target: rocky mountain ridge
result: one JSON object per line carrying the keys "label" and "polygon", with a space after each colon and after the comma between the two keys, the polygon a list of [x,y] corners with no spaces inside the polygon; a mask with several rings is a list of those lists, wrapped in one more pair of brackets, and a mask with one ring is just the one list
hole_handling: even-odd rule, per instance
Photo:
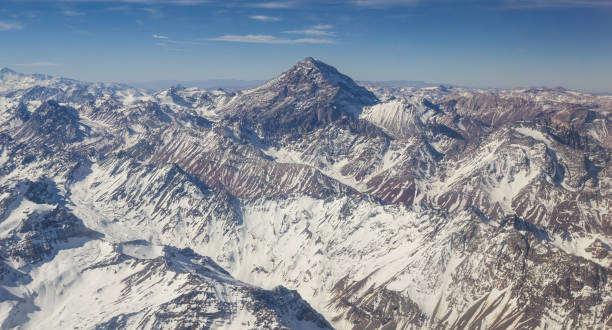
{"label": "rocky mountain ridge", "polygon": [[[558,89],[486,91],[443,87],[404,88],[362,87],[327,64],[308,57],[278,77],[257,88],[233,93],[177,87],[151,94],[124,86],[91,84],[40,76],[29,76],[3,70],[0,94],[0,294],[0,317],[3,327],[35,328],[44,322],[52,327],[125,328],[404,328],[604,328],[612,326],[612,255],[610,138],[612,98]],[[101,308],[91,311],[80,307],[94,304]]]}

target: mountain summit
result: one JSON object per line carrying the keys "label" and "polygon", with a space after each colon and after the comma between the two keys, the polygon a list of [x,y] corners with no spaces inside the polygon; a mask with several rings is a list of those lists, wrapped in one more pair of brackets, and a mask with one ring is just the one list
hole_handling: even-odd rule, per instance
{"label": "mountain summit", "polygon": [[15,73],[15,71],[9,68],[5,67],[4,67],[0,69],[0,74],[11,73]]}
{"label": "mountain summit", "polygon": [[[289,70],[267,84],[273,83],[277,85],[280,83],[283,86],[293,85],[298,86],[308,84],[316,88],[323,88],[336,89],[336,93],[333,100],[336,103],[343,101],[348,102],[343,106],[363,106],[372,105],[378,102],[378,99],[370,92],[364,88],[358,85],[349,77],[341,73],[334,67],[310,57],[306,57],[304,60],[299,62]],[[344,109],[342,110],[354,110],[356,109]],[[339,103],[335,105],[341,106]]]}
{"label": "mountain summit", "polygon": [[349,77],[341,73],[335,68],[320,61],[307,57],[282,74],[257,88],[243,93],[226,105],[223,111],[231,117],[240,119],[256,130],[261,132],[282,134],[289,133],[306,133],[316,128],[346,116],[358,117],[363,107],[375,104],[378,100],[375,95],[357,84]]}

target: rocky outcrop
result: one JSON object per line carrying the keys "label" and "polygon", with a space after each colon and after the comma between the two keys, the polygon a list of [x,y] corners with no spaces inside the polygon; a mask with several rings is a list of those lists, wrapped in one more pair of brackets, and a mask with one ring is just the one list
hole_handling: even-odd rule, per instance
{"label": "rocky outcrop", "polygon": [[85,83],[0,70],[0,327],[101,328],[317,328],[453,328],[604,328],[612,326],[610,205],[612,190],[610,137],[612,98],[559,89],[481,90],[445,87],[365,89],[332,67],[309,57],[259,88],[233,93],[176,87],[150,95],[121,85]]}

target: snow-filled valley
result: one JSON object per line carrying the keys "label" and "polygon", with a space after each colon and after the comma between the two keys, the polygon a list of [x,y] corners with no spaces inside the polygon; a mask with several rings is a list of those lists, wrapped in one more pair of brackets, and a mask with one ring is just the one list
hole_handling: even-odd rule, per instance
{"label": "snow-filled valley", "polygon": [[399,88],[360,85],[326,64],[308,57],[274,79],[253,90],[230,92],[177,87],[154,92],[117,84],[93,84],[42,75],[24,75],[4,68],[0,73],[0,328],[192,329],[327,328],[350,329],[492,329],[523,328],[560,329],[612,327],[612,134],[612,98],[558,89],[518,90],[485,90],[441,87]]}

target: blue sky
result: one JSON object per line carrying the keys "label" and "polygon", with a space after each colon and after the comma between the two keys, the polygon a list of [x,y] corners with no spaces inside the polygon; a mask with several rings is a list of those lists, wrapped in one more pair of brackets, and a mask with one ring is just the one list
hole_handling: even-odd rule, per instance
{"label": "blue sky", "polygon": [[601,92],[612,92],[612,0],[310,0],[280,1],[214,0],[73,0],[57,1],[35,0],[0,0],[0,64],[22,72],[39,72],[91,81],[120,81],[231,79],[270,79],[306,56],[318,58],[359,80],[412,80],[480,87],[559,86]]}

